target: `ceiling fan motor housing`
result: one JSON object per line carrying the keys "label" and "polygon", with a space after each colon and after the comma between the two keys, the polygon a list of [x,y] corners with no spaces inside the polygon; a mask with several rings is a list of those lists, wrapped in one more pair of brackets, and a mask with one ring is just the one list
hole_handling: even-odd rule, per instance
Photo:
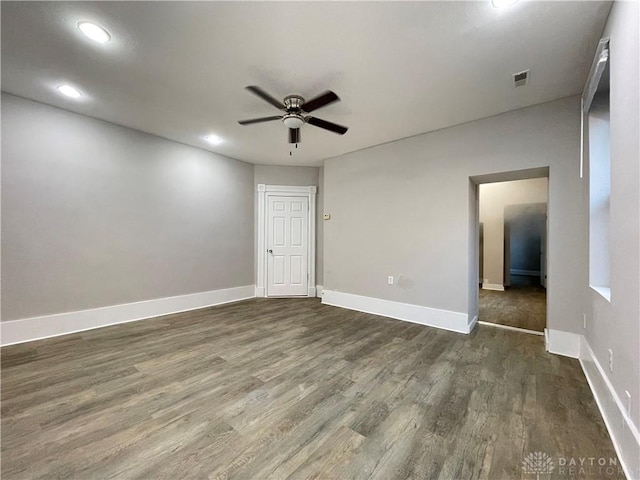
{"label": "ceiling fan motor housing", "polygon": [[306,122],[302,114],[302,110],[301,108],[305,101],[303,97],[296,95],[290,95],[284,98],[284,105],[287,112],[282,119],[283,123],[289,128],[296,129],[301,127]]}
{"label": "ceiling fan motor housing", "polygon": [[288,113],[298,113],[302,111],[301,108],[305,101],[303,97],[296,95],[290,95],[285,97],[283,102]]}

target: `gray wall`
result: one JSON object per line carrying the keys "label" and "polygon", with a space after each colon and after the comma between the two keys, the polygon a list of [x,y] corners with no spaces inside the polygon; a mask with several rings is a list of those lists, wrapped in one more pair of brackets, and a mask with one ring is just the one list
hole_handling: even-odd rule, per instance
{"label": "gray wall", "polygon": [[194,148],[10,95],[2,94],[2,320],[11,320],[253,284],[253,166]]}
{"label": "gray wall", "polygon": [[[580,332],[583,288],[575,279],[584,277],[586,241],[581,233],[585,222],[584,207],[581,203],[582,185],[579,176],[580,101],[578,97],[570,97],[348,154],[325,161],[325,212],[333,216],[324,226],[324,288],[332,290],[459,312],[474,314],[477,267],[472,242],[478,242],[473,227],[470,177],[514,170],[549,167],[549,268],[548,272],[549,328],[571,332]],[[404,288],[385,284],[388,275],[408,277]]]}
{"label": "gray wall", "polygon": [[[257,185],[261,184],[272,185],[305,186],[314,185],[318,187],[316,201],[316,284],[322,285],[323,279],[323,244],[322,240],[323,232],[322,228],[323,188],[321,176],[321,169],[314,167],[277,166],[263,165],[254,165],[254,172],[255,222],[257,232]],[[257,274],[257,264],[254,273],[254,279]],[[257,239],[256,239],[254,248],[257,249]]]}
{"label": "gray wall", "polygon": [[274,166],[268,165],[254,165],[254,184],[282,185],[301,186],[313,185],[318,186],[318,182],[319,169],[315,167]]}
{"label": "gray wall", "polygon": [[[615,371],[606,373],[619,397],[626,400],[625,390],[629,391],[632,397],[631,418],[635,425],[640,429],[640,197],[640,84],[639,80],[640,38],[640,5],[636,2],[614,2],[603,36],[610,36],[610,118],[611,172],[610,233],[609,237],[611,302],[607,301],[584,283],[584,293],[587,299],[587,327],[584,333],[600,364],[606,369],[608,364],[608,348],[613,350]],[[584,181],[584,206],[588,206],[588,181]]]}

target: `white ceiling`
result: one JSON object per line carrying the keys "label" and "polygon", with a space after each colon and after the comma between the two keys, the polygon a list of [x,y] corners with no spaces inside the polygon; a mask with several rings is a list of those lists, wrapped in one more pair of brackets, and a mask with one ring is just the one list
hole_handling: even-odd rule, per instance
{"label": "white ceiling", "polygon": [[[608,2],[536,2],[523,0],[512,8],[497,10],[488,2],[154,2],[2,2],[2,87],[4,91],[258,164],[319,165],[323,159],[386,142],[581,92],[610,6]],[[331,88],[343,101],[315,111],[313,115],[351,128],[343,137],[305,124],[300,147],[290,156],[286,128],[279,121],[242,127],[236,120],[279,114],[275,108],[243,89],[248,85],[259,85],[278,99],[295,92],[308,99]],[[82,19],[98,23],[110,31],[113,41],[100,45],[84,37],[75,26]],[[54,88],[61,83],[71,83],[85,94],[79,101],[63,97]],[[515,89],[510,74],[531,68],[529,85]],[[209,146],[201,137],[213,132],[226,140],[220,146]]]}

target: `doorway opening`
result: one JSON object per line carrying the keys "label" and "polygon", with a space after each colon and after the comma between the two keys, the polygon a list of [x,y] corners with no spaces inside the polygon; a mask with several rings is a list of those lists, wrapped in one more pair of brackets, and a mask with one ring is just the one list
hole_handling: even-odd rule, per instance
{"label": "doorway opening", "polygon": [[479,323],[543,335],[546,327],[547,315],[546,289],[547,285],[548,168],[528,171],[509,172],[500,174],[472,178],[476,202],[474,231],[476,249],[475,263],[477,275],[476,302]]}

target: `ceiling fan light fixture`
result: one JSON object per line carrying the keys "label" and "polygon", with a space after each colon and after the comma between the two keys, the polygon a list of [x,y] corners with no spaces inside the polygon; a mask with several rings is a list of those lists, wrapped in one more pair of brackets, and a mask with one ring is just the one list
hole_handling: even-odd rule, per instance
{"label": "ceiling fan light fixture", "polygon": [[288,114],[283,117],[283,122],[288,128],[293,129],[297,129],[301,127],[305,122],[302,116],[295,114]]}

